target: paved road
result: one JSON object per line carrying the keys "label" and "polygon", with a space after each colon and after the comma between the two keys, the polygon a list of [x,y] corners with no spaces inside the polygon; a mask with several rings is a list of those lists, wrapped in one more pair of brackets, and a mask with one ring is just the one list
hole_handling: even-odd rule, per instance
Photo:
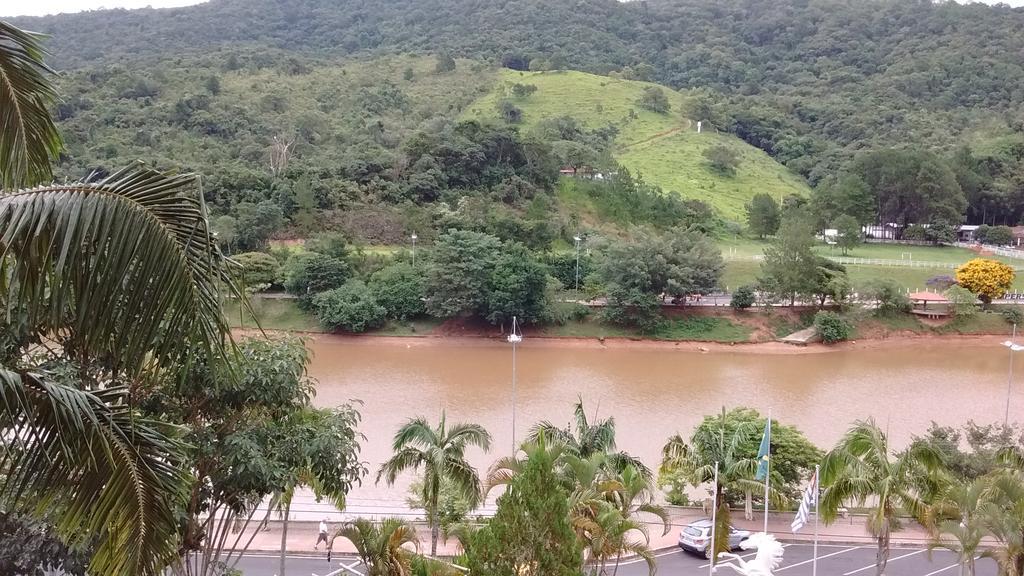
{"label": "paved road", "polygon": [[[887,576],[959,576],[959,571],[953,553],[943,550],[928,551],[920,548],[894,548],[886,572]],[[817,572],[820,576],[874,576],[875,548],[861,546],[819,545]],[[658,574],[662,576],[700,576],[708,573],[708,562],[701,557],[676,550],[662,552],[657,556]],[[808,544],[793,544],[786,546],[783,564],[775,573],[784,576],[812,576],[812,546]],[[323,576],[340,567],[338,558],[328,566],[325,558],[295,557],[288,560],[288,576]],[[247,576],[276,576],[278,567],[276,555],[246,555],[238,567]],[[641,560],[622,563],[617,576],[648,576],[648,569]],[[977,576],[997,576],[995,561],[983,557],[977,561]],[[734,574],[730,569],[720,567],[718,574]],[[351,565],[354,560],[347,558],[340,561]]]}

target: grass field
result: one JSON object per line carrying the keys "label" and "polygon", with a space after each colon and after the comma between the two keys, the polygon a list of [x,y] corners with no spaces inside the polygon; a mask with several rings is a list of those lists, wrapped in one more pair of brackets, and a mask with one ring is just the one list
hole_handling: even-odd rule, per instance
{"label": "grass field", "polygon": [[[502,70],[494,89],[471,104],[462,116],[469,118],[495,118],[499,101],[507,97],[524,112],[522,126],[525,130],[545,119],[570,115],[591,129],[613,125],[619,129],[614,152],[616,159],[633,172],[640,172],[646,181],[660,186],[663,190],[710,203],[726,218],[740,220],[743,215],[743,206],[755,193],[764,192],[777,197],[792,193],[807,194],[810,190],[800,178],[759,150],[734,137],[709,131],[697,135],[695,122],[683,115],[686,105],[686,95],[663,87],[673,107],[668,114],[659,114],[638,108],[635,103],[650,83],[617,79],[571,71],[543,72],[522,72]],[[707,167],[702,155],[705,149],[715,145],[727,146],[738,154],[742,161],[735,175],[730,177],[719,175]],[[515,83],[535,85],[538,91],[526,97],[512,97],[508,88]]]}
{"label": "grass field", "polygon": [[259,327],[268,330],[308,331],[316,332],[322,330],[318,322],[310,315],[299,308],[296,301],[291,299],[273,299],[256,297],[252,299],[251,304],[253,315],[240,313],[238,301],[230,301],[225,303],[224,310],[228,320],[232,327],[241,328],[256,328],[257,324],[252,315],[259,319]]}
{"label": "grass field", "polygon": [[[849,252],[848,256],[858,258],[962,264],[978,255],[965,248],[933,246],[911,246],[887,244],[862,244]],[[718,240],[727,266],[722,279],[722,285],[730,291],[740,285],[753,283],[760,273],[760,262],[753,260],[754,256],[761,256],[768,243],[744,238]],[[848,276],[854,285],[878,278],[890,278],[907,288],[914,290],[927,289],[926,280],[939,275],[953,275],[955,271],[952,267],[912,267],[873,265],[847,265]],[[822,244],[814,248],[819,254],[840,256],[841,252]],[[994,256],[985,256],[1016,266],[1024,266],[1024,261]],[[1024,291],[1024,272],[1020,272],[1015,280],[1014,289]]]}

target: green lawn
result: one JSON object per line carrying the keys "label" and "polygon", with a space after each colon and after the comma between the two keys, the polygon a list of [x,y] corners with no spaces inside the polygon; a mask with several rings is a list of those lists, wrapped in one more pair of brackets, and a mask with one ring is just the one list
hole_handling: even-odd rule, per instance
{"label": "green lawn", "polygon": [[[323,330],[313,317],[299,308],[297,302],[292,299],[274,299],[254,297],[251,304],[252,310],[263,329],[272,330],[307,331],[318,332]],[[257,328],[256,322],[250,314],[240,314],[239,306],[237,301],[230,301],[225,303],[224,310],[232,327],[245,328]]]}
{"label": "green lawn", "polygon": [[[932,246],[913,246],[886,244],[862,244],[849,253],[849,257],[892,260],[908,260],[955,264],[960,264],[978,256],[973,252],[964,248]],[[731,291],[738,286],[755,282],[760,272],[760,262],[752,260],[754,256],[761,255],[768,243],[742,237],[717,240],[726,261],[726,267],[721,283]],[[873,265],[846,265],[850,279],[855,285],[878,278],[891,278],[903,286],[912,290],[924,290],[928,279],[940,275],[953,275],[955,271],[952,267],[937,267],[931,268]],[[822,244],[815,247],[815,251],[823,255],[841,255],[840,251]],[[1024,272],[1020,272],[1015,280],[1014,289],[1024,291]],[[1000,257],[993,258],[1014,266],[1024,266],[1024,261]]]}
{"label": "green lawn", "polygon": [[726,318],[699,316],[692,317],[674,318],[666,321],[650,336],[656,339],[663,340],[681,340],[719,342],[749,342],[752,331],[750,327],[737,324]]}

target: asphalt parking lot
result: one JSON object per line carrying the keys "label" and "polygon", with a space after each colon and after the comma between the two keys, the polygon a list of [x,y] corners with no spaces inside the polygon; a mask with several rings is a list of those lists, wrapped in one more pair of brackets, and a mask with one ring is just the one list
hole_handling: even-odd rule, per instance
{"label": "asphalt parking lot", "polygon": [[[944,550],[927,551],[921,548],[893,548],[885,574],[889,576],[959,576],[959,568],[952,552]],[[872,546],[820,545],[818,550],[817,575],[822,576],[874,576],[876,549]],[[709,564],[705,558],[678,550],[661,552],[657,558],[659,575],[684,576],[708,574]],[[790,544],[785,547],[782,565],[773,573],[787,576],[811,576],[813,572],[813,546],[809,544]],[[619,574],[627,576],[646,576],[648,572],[644,563],[631,562],[619,568]],[[994,561],[986,558],[976,560],[977,576],[996,576],[998,572]],[[731,569],[719,566],[717,574],[736,574]],[[744,559],[753,558],[752,554],[741,554]]]}
{"label": "asphalt parking lot", "polygon": [[[944,550],[929,551],[920,548],[893,548],[886,571],[886,576],[960,576],[954,553]],[[818,576],[875,576],[875,548],[870,546],[831,545],[819,545],[817,571]],[[708,562],[702,557],[674,549],[657,554],[658,576],[698,576],[710,573]],[[774,572],[786,576],[813,576],[813,547],[809,544],[788,544],[785,549],[782,566]],[[323,576],[339,569],[342,563],[352,565],[356,562],[351,558],[335,559],[329,566],[325,558],[290,557],[287,564],[289,576]],[[275,576],[279,570],[277,556],[267,555],[246,555],[238,566],[246,576]],[[646,564],[641,561],[623,562],[618,571],[618,576],[648,576]],[[976,562],[977,576],[997,576],[998,571],[994,560],[980,557]],[[717,574],[735,574],[732,570],[720,566]],[[752,558],[754,554],[742,554],[745,559]],[[359,574],[366,570],[357,569]]]}

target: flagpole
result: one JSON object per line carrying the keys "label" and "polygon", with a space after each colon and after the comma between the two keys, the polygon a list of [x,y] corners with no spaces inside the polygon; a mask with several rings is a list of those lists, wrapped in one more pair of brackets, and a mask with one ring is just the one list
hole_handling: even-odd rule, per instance
{"label": "flagpole", "polygon": [[771,439],[771,409],[769,407],[767,427],[768,449],[766,465],[765,485],[764,504],[765,511],[764,514],[764,534],[768,533],[769,494],[771,463],[770,445]]}
{"label": "flagpole", "polygon": [[709,575],[714,575],[716,554],[715,545],[716,531],[717,509],[717,493],[719,474],[719,462],[716,460],[715,465],[713,491],[712,528],[711,526],[711,539],[708,545],[711,552],[711,556],[709,564]]}
{"label": "flagpole", "polygon": [[816,465],[815,470],[814,482],[815,484],[815,518],[812,569],[812,576],[817,576],[818,542],[819,513],[820,509],[820,466]]}

